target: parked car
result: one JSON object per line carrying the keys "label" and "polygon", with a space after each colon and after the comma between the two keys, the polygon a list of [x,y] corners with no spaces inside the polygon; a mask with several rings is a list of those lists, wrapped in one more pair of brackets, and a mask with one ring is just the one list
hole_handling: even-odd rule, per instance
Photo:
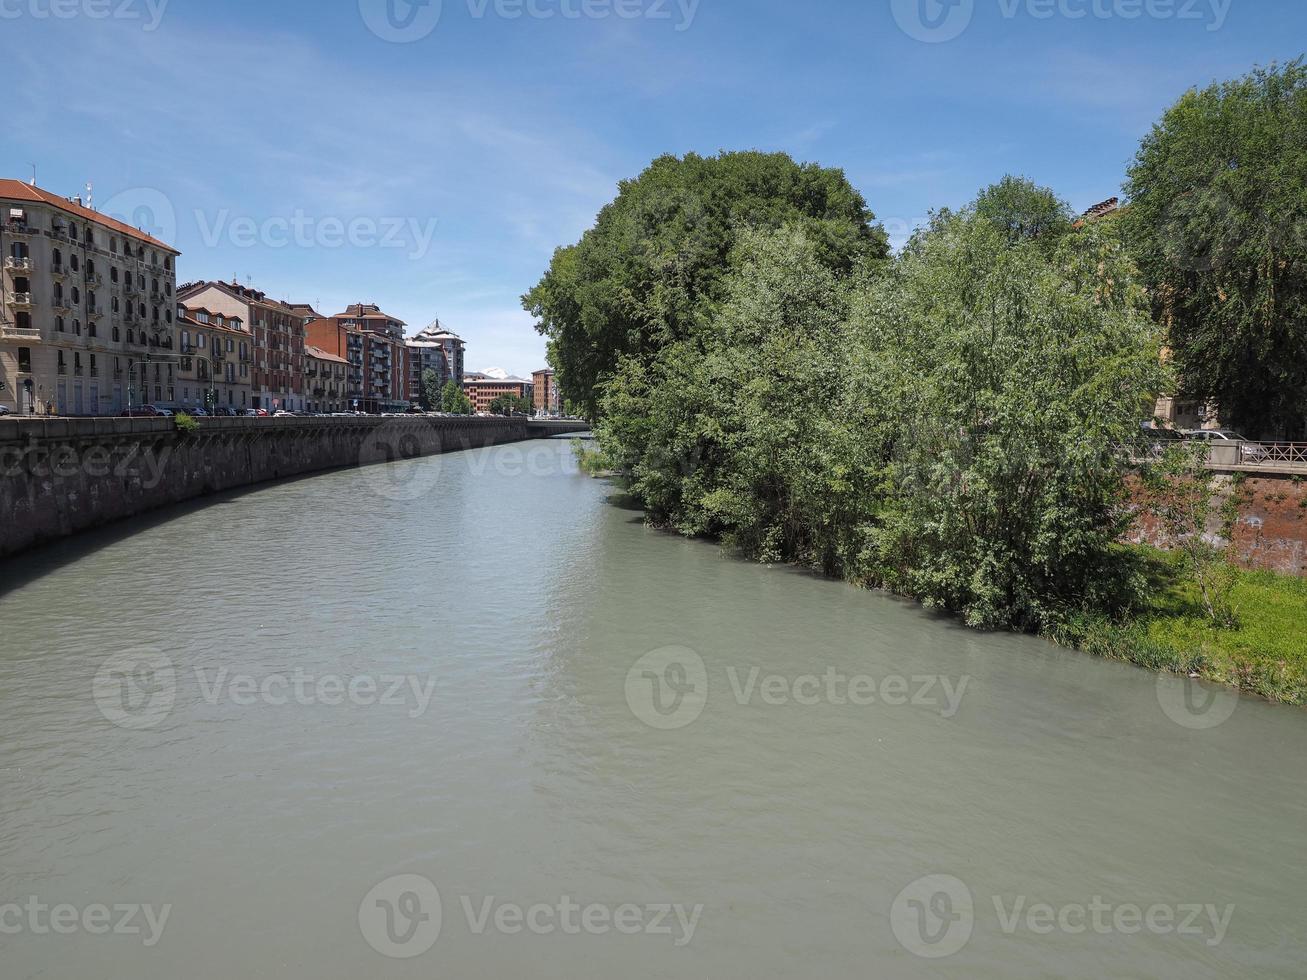
{"label": "parked car", "polygon": [[1251,440],[1233,430],[1225,429],[1218,429],[1214,430],[1186,430],[1183,434],[1185,439],[1214,442],[1221,441],[1247,442]]}
{"label": "parked car", "polygon": [[0,405],[0,416],[3,416],[11,414],[11,410],[8,406]]}
{"label": "parked car", "polygon": [[133,407],[122,412],[120,417],[173,417],[174,413],[170,409],[162,408],[152,405],[142,405]]}
{"label": "parked car", "polygon": [[[295,413],[289,411],[283,410],[279,410],[275,412],[273,417],[295,417]],[[264,414],[266,415],[266,411]]]}
{"label": "parked car", "polygon": [[198,407],[188,412],[192,417],[210,417],[210,413],[205,409],[201,407]]}
{"label": "parked car", "polygon": [[220,406],[214,409],[213,415],[216,417],[236,417],[240,414],[240,411],[234,408]]}
{"label": "parked car", "polygon": [[261,418],[268,417],[270,413],[265,409],[257,408],[255,409],[250,409],[248,414],[253,417],[257,417]]}
{"label": "parked car", "polygon": [[1227,429],[1218,429],[1214,430],[1189,430],[1184,433],[1186,439],[1210,443],[1230,442],[1242,444],[1240,451],[1241,458],[1245,461],[1260,461],[1265,459],[1270,455],[1266,449],[1258,443],[1245,437],[1236,431]]}

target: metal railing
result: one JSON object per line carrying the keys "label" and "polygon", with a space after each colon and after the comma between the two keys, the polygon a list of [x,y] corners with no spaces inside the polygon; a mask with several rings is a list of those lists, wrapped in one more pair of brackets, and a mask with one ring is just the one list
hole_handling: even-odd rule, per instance
{"label": "metal railing", "polygon": [[1239,446],[1240,463],[1244,465],[1271,466],[1301,466],[1307,469],[1307,443],[1275,442],[1241,442]]}

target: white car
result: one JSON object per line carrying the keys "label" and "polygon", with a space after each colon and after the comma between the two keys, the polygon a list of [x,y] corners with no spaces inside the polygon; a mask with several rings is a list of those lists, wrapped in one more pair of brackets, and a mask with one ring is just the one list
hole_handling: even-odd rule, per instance
{"label": "white car", "polygon": [[1186,430],[1183,435],[1187,439],[1212,442],[1217,441],[1250,442],[1246,437],[1232,430],[1224,429],[1214,430]]}

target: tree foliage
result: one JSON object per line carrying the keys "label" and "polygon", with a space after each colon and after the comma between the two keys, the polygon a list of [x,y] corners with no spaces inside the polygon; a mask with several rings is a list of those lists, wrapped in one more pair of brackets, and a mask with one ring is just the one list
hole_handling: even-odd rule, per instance
{"label": "tree foliage", "polygon": [[473,406],[470,400],[458,384],[451,379],[445,385],[441,395],[441,409],[444,413],[459,415],[473,415]]}
{"label": "tree foliage", "polygon": [[737,241],[750,229],[775,229],[787,224],[803,231],[820,266],[845,276],[865,260],[884,258],[888,241],[861,197],[840,171],[796,163],[788,155],[744,152],[712,156],[659,157],[637,179],[621,182],[618,197],[600,212],[595,225],[577,244],[557,251],[543,279],[523,299],[524,307],[538,319],[537,329],[549,339],[549,357],[565,399],[579,403],[590,416],[597,410],[602,390],[626,358],[648,365],[668,347],[692,340],[712,319],[726,295],[724,276]]}
{"label": "tree foliage", "polygon": [[1052,247],[1072,228],[1073,214],[1068,204],[1059,198],[1052,190],[1038,185],[1026,178],[1008,175],[982,191],[974,203],[973,210],[977,217],[990,223],[1011,244],[1023,241],[1041,241]]}
{"label": "tree foliage", "polygon": [[525,397],[509,393],[498,396],[492,401],[489,407],[490,412],[497,415],[530,414],[532,407],[531,401]]}
{"label": "tree foliage", "polygon": [[730,255],[719,301],[698,331],[666,344],[656,357],[626,356],[606,387],[597,434],[605,456],[629,481],[653,520],[690,535],[718,537],[759,560],[797,562],[865,584],[880,584],[962,614],[977,627],[1045,628],[1070,609],[1127,603],[1137,582],[1115,544],[1126,523],[1122,454],[1163,382],[1158,340],[1128,258],[1119,242],[1093,227],[1063,235],[1054,248],[1043,235],[1013,235],[974,205],[961,214],[941,214],[887,267],[840,270],[826,262],[823,244],[800,225],[743,231]]}
{"label": "tree foliage", "polygon": [[1126,182],[1131,204],[1123,219],[1126,233],[1155,302],[1157,316],[1167,325],[1182,398],[1217,402],[1226,423],[1259,434],[1301,437],[1307,430],[1307,66],[1298,61],[1204,89],[1189,91],[1169,109],[1143,142]]}
{"label": "tree foliage", "polygon": [[420,392],[420,405],[424,411],[439,411],[442,404],[442,391],[439,374],[434,370],[428,369],[422,373]]}

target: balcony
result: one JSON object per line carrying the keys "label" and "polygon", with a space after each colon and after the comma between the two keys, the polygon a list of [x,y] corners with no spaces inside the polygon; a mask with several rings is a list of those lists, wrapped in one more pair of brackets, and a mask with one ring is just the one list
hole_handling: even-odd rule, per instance
{"label": "balcony", "polygon": [[62,279],[66,277],[69,271],[67,266],[62,263],[56,263],[52,266],[51,273],[53,277]]}
{"label": "balcony", "polygon": [[10,219],[6,224],[4,230],[6,233],[14,236],[31,236],[39,233],[36,229],[31,226],[24,220]]}
{"label": "balcony", "polygon": [[103,277],[101,274],[88,271],[84,275],[85,283],[89,286],[101,286],[103,283]]}
{"label": "balcony", "polygon": [[5,258],[4,263],[5,269],[14,271],[29,272],[33,271],[33,265],[30,257],[17,258],[12,256]]}
{"label": "balcony", "polygon": [[66,227],[61,225],[55,224],[49,233],[49,237],[57,241],[70,242],[71,240]]}
{"label": "balcony", "polygon": [[41,334],[39,329],[33,328],[20,328],[7,324],[0,323],[0,339],[10,340],[37,341],[41,341]]}
{"label": "balcony", "polygon": [[87,315],[89,319],[101,319],[104,315],[104,309],[100,306],[90,306],[87,311]]}
{"label": "balcony", "polygon": [[30,308],[32,305],[32,296],[30,292],[12,293],[10,299],[12,306],[20,308]]}

